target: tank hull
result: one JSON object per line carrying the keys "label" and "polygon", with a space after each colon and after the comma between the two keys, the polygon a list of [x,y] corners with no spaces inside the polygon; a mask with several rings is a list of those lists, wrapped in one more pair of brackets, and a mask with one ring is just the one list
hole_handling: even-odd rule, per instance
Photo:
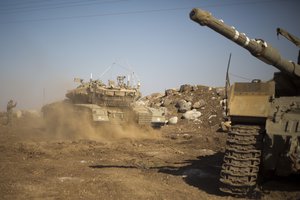
{"label": "tank hull", "polygon": [[228,134],[224,159],[221,172],[221,184],[220,189],[224,192],[236,195],[248,195],[252,194],[258,182],[260,175],[268,176],[272,175],[287,176],[300,173],[300,96],[275,97],[274,81],[265,83],[236,83],[230,88],[229,105],[229,115],[232,126]]}

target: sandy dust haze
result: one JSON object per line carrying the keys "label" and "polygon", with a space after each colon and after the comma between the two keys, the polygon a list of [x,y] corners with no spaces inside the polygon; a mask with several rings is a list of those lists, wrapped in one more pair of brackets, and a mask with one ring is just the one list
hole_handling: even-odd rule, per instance
{"label": "sandy dust haze", "polygon": [[44,113],[45,123],[44,125],[47,131],[49,138],[54,139],[69,139],[73,140],[82,139],[87,139],[99,141],[104,141],[109,139],[130,138],[134,139],[159,138],[158,132],[150,127],[140,126],[134,122],[128,121],[129,122],[111,123],[107,122],[99,123],[93,123],[89,113],[85,112],[74,112],[74,108],[70,105],[63,103],[55,104],[50,113]]}

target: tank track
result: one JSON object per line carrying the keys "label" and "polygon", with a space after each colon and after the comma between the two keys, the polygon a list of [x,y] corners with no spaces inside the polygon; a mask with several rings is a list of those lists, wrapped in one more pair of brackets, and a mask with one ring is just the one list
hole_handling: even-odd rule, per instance
{"label": "tank track", "polygon": [[227,193],[239,196],[245,196],[251,194],[257,183],[260,164],[261,158],[262,140],[262,136],[263,131],[261,127],[257,126],[236,125],[232,126],[227,138],[225,154],[221,170],[220,179],[221,184],[220,186],[220,190]]}

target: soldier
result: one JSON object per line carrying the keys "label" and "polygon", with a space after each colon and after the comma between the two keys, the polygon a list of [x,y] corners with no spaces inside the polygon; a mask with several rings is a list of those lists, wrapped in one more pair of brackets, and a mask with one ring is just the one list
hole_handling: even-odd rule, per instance
{"label": "soldier", "polygon": [[7,123],[8,125],[12,125],[13,113],[13,108],[16,107],[17,103],[16,101],[14,104],[13,100],[10,100],[7,105]]}

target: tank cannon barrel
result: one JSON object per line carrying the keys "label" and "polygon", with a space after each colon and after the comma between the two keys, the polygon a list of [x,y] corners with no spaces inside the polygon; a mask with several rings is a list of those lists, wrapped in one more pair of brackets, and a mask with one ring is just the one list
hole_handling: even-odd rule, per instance
{"label": "tank cannon barrel", "polygon": [[277,37],[279,34],[283,36],[298,47],[300,47],[300,39],[287,31],[281,28],[277,28]]}
{"label": "tank cannon barrel", "polygon": [[246,49],[254,56],[266,63],[272,65],[281,71],[286,73],[290,76],[300,78],[300,65],[282,58],[279,52],[274,48],[261,39],[249,39],[245,34],[238,31],[233,27],[227,25],[221,20],[216,19],[211,13],[198,8],[194,8],[190,13],[190,18],[194,21],[198,23],[202,26],[207,26],[217,32],[236,43],[237,44]]}

